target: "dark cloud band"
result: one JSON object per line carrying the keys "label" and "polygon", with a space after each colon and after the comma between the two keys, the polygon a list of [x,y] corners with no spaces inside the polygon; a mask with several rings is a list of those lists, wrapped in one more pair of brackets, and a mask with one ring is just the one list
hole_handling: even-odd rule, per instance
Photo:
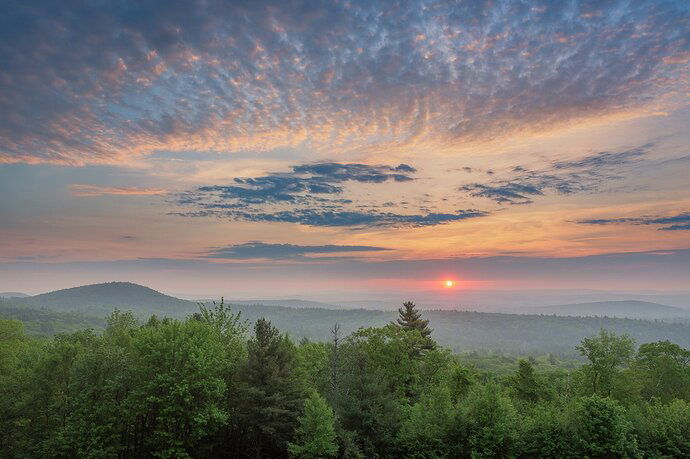
{"label": "dark cloud band", "polygon": [[599,225],[626,224],[637,225],[659,225],[659,230],[666,231],[677,231],[690,230],[690,212],[686,212],[675,215],[662,217],[645,216],[641,217],[612,218],[606,219],[589,219],[577,221],[578,224]]}

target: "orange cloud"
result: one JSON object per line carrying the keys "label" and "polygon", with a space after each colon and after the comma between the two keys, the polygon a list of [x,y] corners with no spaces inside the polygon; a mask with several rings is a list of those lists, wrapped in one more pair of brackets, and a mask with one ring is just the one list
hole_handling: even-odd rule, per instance
{"label": "orange cloud", "polygon": [[167,193],[165,189],[153,188],[129,187],[108,187],[84,184],[71,184],[69,187],[70,191],[73,196],[88,197],[110,195],[121,195],[125,196],[142,195],[162,195]]}

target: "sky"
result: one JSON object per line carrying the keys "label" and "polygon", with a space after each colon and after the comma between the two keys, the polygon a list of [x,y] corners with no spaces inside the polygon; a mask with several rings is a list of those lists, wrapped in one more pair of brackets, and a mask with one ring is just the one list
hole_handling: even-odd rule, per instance
{"label": "sky", "polygon": [[95,282],[128,280],[171,293],[244,297],[373,295],[394,292],[411,296],[442,292],[457,301],[469,290],[568,289],[690,291],[690,4],[686,1],[284,1],[6,1],[0,5],[0,290],[34,293]]}

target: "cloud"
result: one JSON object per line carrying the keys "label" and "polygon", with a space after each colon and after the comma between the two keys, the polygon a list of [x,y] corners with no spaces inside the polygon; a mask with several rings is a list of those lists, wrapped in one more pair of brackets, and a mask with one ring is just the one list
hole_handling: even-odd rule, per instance
{"label": "cloud", "polygon": [[666,227],[659,228],[659,230],[667,231],[686,230],[690,230],[690,223],[686,223],[688,224],[673,225]]}
{"label": "cloud", "polygon": [[[333,195],[343,193],[342,183],[349,182],[380,184],[387,181],[402,182],[413,181],[411,174],[417,170],[403,163],[396,167],[386,166],[375,166],[360,164],[342,164],[329,162],[300,165],[292,167],[292,172],[282,173],[274,173],[254,178],[234,178],[234,185],[217,185],[200,187],[193,191],[180,195],[178,202],[184,204],[193,204],[208,208],[216,207],[223,208],[247,208],[262,204],[289,203],[300,203],[304,204],[316,202],[325,203],[325,198],[313,195]],[[347,203],[347,200],[333,200],[329,202],[340,204]]]}
{"label": "cloud", "polygon": [[325,260],[351,258],[353,257],[313,257],[308,255],[374,252],[387,251],[392,249],[372,246],[321,245],[270,244],[256,241],[246,243],[212,248],[204,254],[204,258],[219,259],[231,259],[240,260],[257,259],[280,260],[319,261]]}
{"label": "cloud", "polygon": [[[171,214],[189,217],[216,217],[240,221],[293,223],[312,226],[335,227],[430,226],[484,216],[489,213],[475,209],[467,209],[454,212],[432,212],[420,206],[417,213],[397,213],[387,210],[397,205],[389,201],[380,203],[350,196],[345,187],[347,182],[379,185],[413,181],[414,167],[404,164],[396,166],[334,163],[328,162],[293,166],[291,172],[269,174],[253,178],[235,178],[232,185],[218,185],[204,186],[177,195],[172,202],[191,209]],[[407,203],[402,201],[398,207],[404,207]]]}
{"label": "cloud", "polygon": [[217,217],[240,221],[293,223],[311,226],[330,227],[360,227],[364,228],[377,227],[416,227],[431,226],[487,216],[488,212],[475,209],[462,210],[452,213],[437,213],[403,214],[375,211],[337,211],[314,209],[300,209],[292,211],[258,212],[239,211],[230,209],[208,209],[188,212],[175,212],[171,214],[189,217]]}
{"label": "cloud", "polygon": [[113,187],[82,184],[70,184],[69,187],[71,194],[75,196],[85,197],[89,197],[109,195],[127,196],[148,195],[163,195],[167,193],[165,189],[153,188],[129,187]]}
{"label": "cloud", "polygon": [[532,170],[520,165],[513,167],[510,173],[511,179],[497,180],[487,183],[472,183],[458,187],[460,192],[467,192],[470,196],[490,199],[499,204],[508,204],[513,205],[533,203],[533,196],[542,196],[549,192],[565,195],[578,193],[598,191],[601,185],[615,179],[619,179],[629,166],[640,161],[655,145],[647,144],[638,147],[611,152],[605,151],[595,153],[576,160],[552,162],[540,170]]}
{"label": "cloud", "polygon": [[684,212],[676,215],[662,217],[656,216],[631,217],[619,218],[597,219],[587,219],[575,222],[580,224],[597,225],[625,224],[640,225],[669,225],[659,227],[658,229],[664,231],[690,230],[690,212]]}
{"label": "cloud", "polygon": [[502,185],[492,186],[475,183],[461,187],[460,188],[461,191],[468,191],[472,197],[481,197],[491,199],[500,204],[506,203],[513,204],[529,204],[533,202],[528,196],[535,195],[543,195],[544,193],[536,186],[517,183],[506,183]]}
{"label": "cloud", "polygon": [[540,129],[561,123],[638,107],[683,85],[690,43],[687,28],[688,2],[642,0],[623,4],[615,2],[429,1],[418,0],[391,5],[387,1],[317,2],[246,2],[170,0],[94,2],[77,0],[68,4],[38,0],[7,0],[0,5],[0,63],[0,162],[116,163],[158,151],[263,151],[286,147],[308,148],[322,152],[349,152],[387,146],[416,145],[422,142],[455,143],[460,139],[493,138],[523,129]]}

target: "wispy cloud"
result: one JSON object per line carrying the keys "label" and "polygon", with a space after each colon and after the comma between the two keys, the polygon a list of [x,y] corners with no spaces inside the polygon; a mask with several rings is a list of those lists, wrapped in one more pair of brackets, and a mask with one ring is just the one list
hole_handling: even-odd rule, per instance
{"label": "wispy cloud", "polygon": [[128,196],[147,195],[163,195],[167,193],[165,189],[153,188],[131,187],[115,187],[81,184],[72,184],[68,186],[71,193],[73,196],[88,197],[111,195]]}
{"label": "wispy cloud", "polygon": [[392,249],[382,247],[354,245],[306,245],[284,244],[275,244],[253,241],[242,244],[238,244],[221,247],[213,247],[202,256],[211,259],[227,259],[242,260],[257,259],[280,260],[317,261],[351,258],[342,256],[334,257],[324,257],[319,255],[328,255],[348,253],[363,253],[387,251]]}
{"label": "wispy cloud", "polygon": [[0,49],[0,162],[113,163],[157,151],[254,151],[296,146],[327,152],[410,145],[426,142],[455,143],[459,139],[492,138],[523,129],[543,129],[559,123],[638,107],[684,83],[690,37],[687,33],[688,1],[583,2],[463,1],[413,1],[392,5],[384,1],[321,2],[133,1],[102,2],[96,8],[87,0],[64,3],[39,0],[9,1],[0,4],[3,45]]}
{"label": "wispy cloud", "polygon": [[173,213],[189,217],[217,217],[243,221],[262,222],[280,222],[329,227],[430,226],[484,216],[489,213],[474,209],[465,209],[452,212],[430,212],[420,206],[415,213],[395,213],[389,209],[397,205],[390,202],[378,203],[374,200],[362,200],[351,195],[344,187],[347,182],[380,185],[390,182],[411,182],[416,169],[404,163],[397,166],[334,163],[328,162],[293,166],[291,172],[269,174],[253,178],[234,178],[234,185],[221,185],[205,186],[177,195],[174,202],[191,210]]}
{"label": "wispy cloud", "polygon": [[577,221],[578,224],[599,225],[624,224],[641,225],[659,225],[658,230],[667,231],[690,230],[690,212],[684,212],[675,215],[667,216],[653,216],[631,217],[615,218],[593,219],[589,219]]}
{"label": "wispy cloud", "polygon": [[516,166],[510,171],[511,179],[496,180],[486,183],[472,183],[459,187],[459,191],[466,192],[473,197],[488,198],[500,204],[532,204],[534,196],[542,196],[548,192],[566,195],[571,194],[597,191],[602,184],[622,177],[631,164],[639,162],[655,145],[647,144],[642,146],[615,152],[605,151],[595,153],[576,160],[553,162],[539,170],[532,170],[522,166]]}

